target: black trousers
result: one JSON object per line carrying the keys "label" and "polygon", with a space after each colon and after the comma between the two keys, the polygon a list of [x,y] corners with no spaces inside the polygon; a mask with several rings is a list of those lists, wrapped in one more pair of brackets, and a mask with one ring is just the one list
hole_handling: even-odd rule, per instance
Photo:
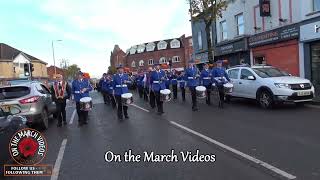
{"label": "black trousers", "polygon": [[172,85],[173,97],[175,99],[177,99],[177,85]]}
{"label": "black trousers", "polygon": [[56,108],[56,115],[58,120],[58,124],[60,124],[61,125],[63,120],[63,122],[66,122],[66,99],[60,99],[56,101],[55,100]]}
{"label": "black trousers", "polygon": [[108,104],[106,103],[110,104],[110,97],[108,92],[107,91],[103,91],[102,93],[105,105],[106,104]]}
{"label": "black trousers", "polygon": [[180,87],[181,90],[182,100],[185,101],[185,87]]}
{"label": "black trousers", "polygon": [[88,111],[81,111],[80,108],[80,102],[76,102],[76,108],[78,116],[78,120],[79,124],[83,124],[83,123],[88,121]]}
{"label": "black trousers", "polygon": [[156,91],[155,93],[154,91],[157,106],[158,110],[159,113],[163,113],[163,101],[161,101],[160,95],[160,91]]}
{"label": "black trousers", "polygon": [[108,93],[109,98],[112,106],[114,109],[116,106],[116,101],[114,95],[112,93]]}
{"label": "black trousers", "polygon": [[223,85],[219,85],[217,86],[218,88],[220,98],[220,102],[224,103],[222,102],[224,102],[224,97],[225,95],[224,90],[224,86]]}
{"label": "black trousers", "polygon": [[192,103],[192,108],[197,108],[197,102],[196,91],[195,87],[189,87],[190,93],[191,91]]}
{"label": "black trousers", "polygon": [[211,103],[211,95],[210,97],[211,93],[211,85],[204,86],[206,87],[206,91],[207,95],[206,98],[206,102],[209,106]]}
{"label": "black trousers", "polygon": [[128,106],[124,105],[123,105],[121,97],[121,95],[115,95],[115,96],[117,103],[117,114],[119,119],[122,119],[124,114],[125,118],[126,117],[128,116],[127,109],[128,111]]}
{"label": "black trousers", "polygon": [[149,92],[149,88],[147,87],[145,87],[144,90],[143,94],[145,102],[146,101],[148,101]]}
{"label": "black trousers", "polygon": [[143,86],[138,86],[138,91],[140,99],[141,98],[143,98]]}
{"label": "black trousers", "polygon": [[150,95],[149,99],[150,97],[149,101],[150,99],[150,104],[151,108],[155,108],[156,103],[156,99],[155,94],[151,89],[150,94]]}

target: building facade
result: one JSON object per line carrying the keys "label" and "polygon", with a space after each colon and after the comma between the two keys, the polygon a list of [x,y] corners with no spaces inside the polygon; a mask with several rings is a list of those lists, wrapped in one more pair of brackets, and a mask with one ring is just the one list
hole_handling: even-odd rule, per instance
{"label": "building facade", "polygon": [[48,68],[47,66],[48,79],[51,80],[55,80],[55,70],[56,68],[56,73],[59,74],[61,74],[65,79],[66,77],[66,75],[65,70],[62,69],[58,67],[55,68],[55,66],[49,66]]}
{"label": "building facade", "polygon": [[119,45],[115,45],[113,51],[111,52],[110,59],[110,66],[114,68],[120,65],[120,64],[122,65],[126,64],[125,60],[126,56],[126,53],[121,49],[120,49]]}
{"label": "building facade", "polygon": [[26,78],[24,70],[24,64],[32,64],[34,69],[32,73],[32,77],[36,79],[47,79],[48,75],[47,74],[47,69],[46,67],[47,63],[41,60],[21,51],[14,48],[6,44],[2,43],[0,43],[0,78],[5,80],[22,78]]}
{"label": "building facade", "polygon": [[117,65],[121,64],[128,68],[131,72],[136,73],[140,70],[144,71],[151,67],[156,63],[167,65],[165,69],[169,69],[168,65],[171,60],[172,64],[171,69],[182,70],[186,67],[188,60],[192,58],[193,49],[192,46],[192,37],[185,37],[184,35],[179,38],[170,39],[157,41],[135,45],[129,48],[123,56],[123,52],[120,48],[115,52],[119,52],[122,57],[121,61],[117,61],[117,55],[119,59],[119,54],[116,55],[113,53],[110,59],[110,63],[112,67],[116,67]]}

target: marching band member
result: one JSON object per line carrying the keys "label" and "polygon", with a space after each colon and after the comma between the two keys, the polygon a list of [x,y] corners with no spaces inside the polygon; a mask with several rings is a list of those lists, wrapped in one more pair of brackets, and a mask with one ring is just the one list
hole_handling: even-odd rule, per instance
{"label": "marching band member", "polygon": [[178,75],[178,79],[180,90],[181,90],[182,100],[185,101],[185,85],[186,81],[185,80],[185,76],[184,72],[182,72]]}
{"label": "marching band member", "polygon": [[118,106],[117,107],[117,112],[118,118],[119,120],[123,120],[123,114],[126,119],[129,119],[128,112],[127,113],[128,107],[129,106],[123,105],[121,95],[129,92],[128,88],[127,83],[130,83],[129,77],[127,73],[124,73],[124,70],[121,64],[117,68],[118,72],[113,77],[113,86],[115,98]]}
{"label": "marching band member", "polygon": [[110,100],[109,97],[110,97],[108,93],[109,85],[107,78],[107,74],[105,73],[103,73],[103,76],[100,81],[102,95],[103,95],[104,104],[110,104]]}
{"label": "marching band member", "polygon": [[166,89],[170,89],[170,82],[171,84],[169,76],[171,75],[169,73],[166,69],[165,73],[165,77],[164,81],[165,83],[165,87]]}
{"label": "marching band member", "polygon": [[189,67],[187,68],[185,73],[185,77],[187,80],[187,87],[188,85],[190,92],[191,90],[192,102],[192,110],[194,111],[198,111],[197,104],[196,89],[195,89],[198,84],[197,79],[198,75],[198,71],[196,67],[195,67],[193,62],[191,60],[189,63]]}
{"label": "marching band member", "polygon": [[212,73],[210,69],[209,70],[209,65],[207,64],[205,64],[200,76],[200,83],[204,86],[206,87],[207,96],[206,97],[206,102],[209,106],[211,104],[210,95],[212,83]]}
{"label": "marching band member", "polygon": [[220,100],[219,107],[223,108],[224,94],[224,89],[223,85],[229,81],[231,81],[230,80],[226,71],[222,66],[222,61],[220,60],[216,61],[217,67],[212,70],[212,74],[213,80],[216,84],[218,88],[219,92]]}
{"label": "marching band member", "polygon": [[153,68],[151,68],[148,74],[148,78],[149,78],[147,81],[149,85],[149,102],[152,109],[154,109],[156,105],[155,96],[154,92],[152,88],[152,84],[151,79],[152,73],[156,70]]}
{"label": "marching band member", "polygon": [[143,92],[144,100],[147,101],[148,101],[149,91],[149,81],[150,77],[149,76],[149,72],[145,71],[147,72],[144,72],[143,83],[143,88],[144,88]]}
{"label": "marching band member", "polygon": [[172,87],[173,94],[173,98],[176,99],[177,99],[177,86],[178,82],[177,79],[178,77],[175,69],[174,69],[171,74],[170,79]]}
{"label": "marching band member", "polygon": [[[152,99],[153,103],[155,99],[157,106],[158,110],[158,114],[160,115],[164,113],[163,110],[163,101],[161,101],[160,96],[160,90],[166,89],[165,88],[165,82],[164,82],[166,78],[165,76],[165,72],[164,71],[160,69],[160,64],[155,64],[155,69],[156,70],[152,71],[150,79],[151,87],[154,94],[153,101]],[[150,97],[151,99],[151,96]]]}
{"label": "marching band member", "polygon": [[143,87],[144,89],[143,85],[143,81],[144,75],[142,70],[141,69],[136,79],[138,89],[139,97],[142,98],[143,98]]}
{"label": "marching band member", "polygon": [[83,73],[81,72],[78,73],[78,78],[72,82],[72,93],[74,97],[74,99],[76,103],[76,108],[78,116],[78,126],[82,126],[83,124],[87,124],[88,116],[88,111],[81,111],[80,106],[80,99],[84,97],[89,97],[89,92],[92,91],[92,87],[90,84],[89,80],[85,79],[84,80]]}
{"label": "marching band member", "polygon": [[113,92],[113,79],[112,75],[108,74],[107,77],[108,91],[107,89],[109,97],[113,110],[116,106],[116,102]]}
{"label": "marching band member", "polygon": [[52,99],[55,103],[56,105],[56,115],[58,119],[58,122],[57,127],[61,127],[62,125],[62,120],[64,125],[67,125],[66,118],[66,100],[70,98],[71,96],[71,89],[69,86],[68,82],[64,81],[62,75],[58,74],[59,75],[56,75],[57,80],[55,81],[51,87],[51,91]]}

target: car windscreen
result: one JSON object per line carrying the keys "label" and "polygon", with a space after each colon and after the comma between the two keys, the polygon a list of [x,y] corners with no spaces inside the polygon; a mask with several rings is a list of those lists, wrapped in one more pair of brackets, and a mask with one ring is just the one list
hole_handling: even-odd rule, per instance
{"label": "car windscreen", "polygon": [[259,76],[263,78],[277,77],[288,76],[289,76],[289,74],[276,68],[253,68],[253,71]]}
{"label": "car windscreen", "polygon": [[17,86],[13,87],[6,87],[0,88],[0,100],[11,99],[19,98],[27,95],[30,94],[30,88],[25,86]]}

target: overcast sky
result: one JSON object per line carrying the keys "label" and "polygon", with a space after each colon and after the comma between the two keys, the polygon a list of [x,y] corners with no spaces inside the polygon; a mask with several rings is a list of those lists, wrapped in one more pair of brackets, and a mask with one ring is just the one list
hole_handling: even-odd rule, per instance
{"label": "overcast sky", "polygon": [[188,6],[186,0],[0,0],[0,15],[1,19],[0,32],[0,42],[6,43],[29,54],[48,62],[49,66],[53,64],[51,41],[59,39],[64,41],[55,43],[56,62],[63,58],[69,60],[71,64],[75,63],[84,71],[88,72],[97,78],[108,68],[110,54],[115,44],[118,44],[124,51],[133,45],[163,39],[179,37],[184,34],[191,35],[191,26],[189,21]]}

